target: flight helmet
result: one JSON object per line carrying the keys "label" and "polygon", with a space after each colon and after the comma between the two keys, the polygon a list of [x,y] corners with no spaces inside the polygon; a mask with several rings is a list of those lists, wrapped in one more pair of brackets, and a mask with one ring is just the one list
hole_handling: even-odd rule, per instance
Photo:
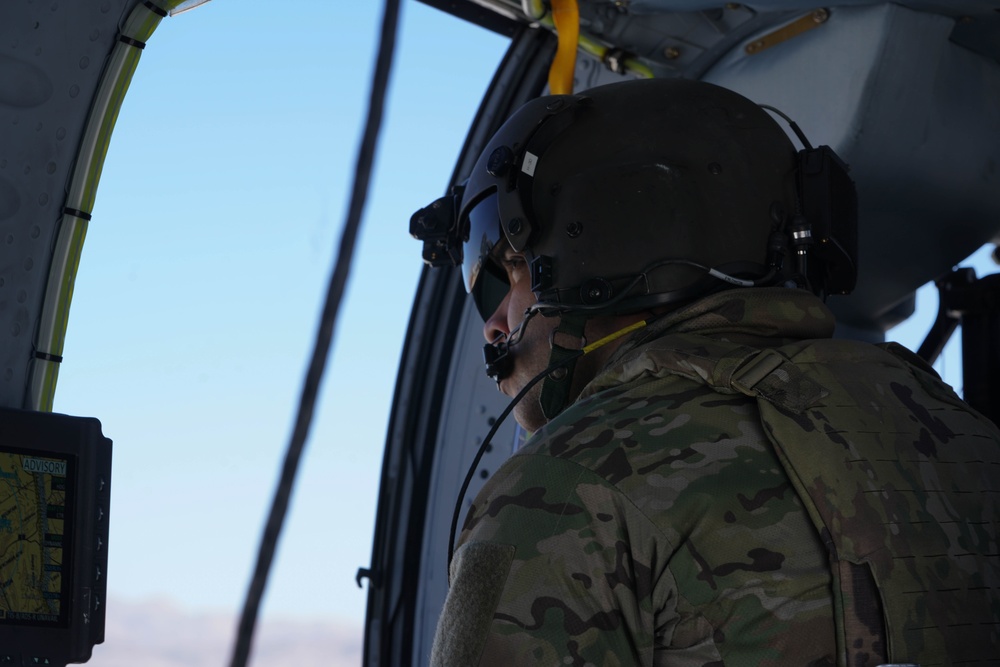
{"label": "flight helmet", "polygon": [[762,107],[734,92],[708,83],[679,79],[652,79],[623,82],[591,89],[580,94],[537,98],[524,105],[498,130],[480,156],[466,184],[412,217],[411,233],[425,241],[424,257],[430,264],[462,263],[465,283],[485,320],[491,315],[507,292],[506,278],[495,262],[497,253],[508,245],[530,263],[532,287],[542,314],[576,313],[585,317],[632,312],[689,301],[722,287],[776,284],[793,272],[787,257],[796,239],[810,241],[801,201],[803,159],[777,122]]}

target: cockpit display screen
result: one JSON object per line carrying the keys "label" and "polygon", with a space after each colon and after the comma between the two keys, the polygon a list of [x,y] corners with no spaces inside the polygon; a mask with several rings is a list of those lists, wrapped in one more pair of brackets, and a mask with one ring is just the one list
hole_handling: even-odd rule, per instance
{"label": "cockpit display screen", "polygon": [[66,625],[66,593],[69,589],[71,572],[66,546],[72,539],[72,457],[60,458],[15,451],[0,451],[0,623]]}
{"label": "cockpit display screen", "polygon": [[0,665],[42,665],[57,667],[88,661],[94,645],[104,641],[108,551],[112,441],[103,436],[99,420],[0,407]]}

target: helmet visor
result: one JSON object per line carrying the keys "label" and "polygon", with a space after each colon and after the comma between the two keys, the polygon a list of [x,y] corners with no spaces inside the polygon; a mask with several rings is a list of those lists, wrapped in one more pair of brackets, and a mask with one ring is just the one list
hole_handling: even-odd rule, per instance
{"label": "helmet visor", "polygon": [[464,245],[463,275],[467,291],[471,294],[484,321],[489,318],[500,304],[509,289],[509,285],[505,273],[492,256],[503,236],[499,216],[497,194],[494,192],[474,205],[467,215],[468,225],[468,233]]}

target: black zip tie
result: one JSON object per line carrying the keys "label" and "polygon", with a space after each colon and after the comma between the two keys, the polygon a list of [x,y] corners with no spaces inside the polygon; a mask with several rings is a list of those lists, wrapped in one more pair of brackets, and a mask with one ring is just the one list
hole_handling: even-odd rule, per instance
{"label": "black zip tie", "polygon": [[142,50],[146,47],[146,43],[124,35],[119,35],[119,41],[130,46],[132,46]]}
{"label": "black zip tie", "polygon": [[154,13],[161,17],[168,17],[168,12],[162,8],[155,4],[149,0],[144,0],[143,2],[144,6]]}
{"label": "black zip tie", "polygon": [[63,207],[63,213],[69,215],[88,221],[92,221],[92,216],[90,213],[77,209],[69,207]]}
{"label": "black zip tie", "polygon": [[56,363],[62,363],[64,357],[58,355],[39,351],[35,350],[33,354],[34,358],[45,361]]}

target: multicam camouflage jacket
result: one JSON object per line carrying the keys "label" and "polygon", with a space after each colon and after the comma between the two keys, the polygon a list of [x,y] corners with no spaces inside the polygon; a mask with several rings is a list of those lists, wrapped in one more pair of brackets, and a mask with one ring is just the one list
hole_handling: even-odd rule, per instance
{"label": "multicam camouflage jacket", "polygon": [[834,322],[828,310],[808,293],[774,288],[725,291],[674,313],[623,346],[577,402],[543,428],[492,477],[471,508],[452,567],[452,586],[438,630],[431,663],[445,665],[666,665],[686,667],[770,665],[1000,664],[1000,561],[998,544],[1000,431],[966,406],[932,371],[902,348],[829,339]]}

